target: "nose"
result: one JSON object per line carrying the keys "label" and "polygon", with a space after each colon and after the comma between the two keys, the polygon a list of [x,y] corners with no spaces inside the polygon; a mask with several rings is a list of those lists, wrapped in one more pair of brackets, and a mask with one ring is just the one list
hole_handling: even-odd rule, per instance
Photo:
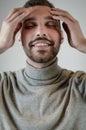
{"label": "nose", "polygon": [[39,33],[38,32],[37,37],[46,37],[46,34],[44,33]]}
{"label": "nose", "polygon": [[41,25],[37,27],[36,33],[36,37],[47,37],[47,32],[46,27],[45,27],[42,25]]}

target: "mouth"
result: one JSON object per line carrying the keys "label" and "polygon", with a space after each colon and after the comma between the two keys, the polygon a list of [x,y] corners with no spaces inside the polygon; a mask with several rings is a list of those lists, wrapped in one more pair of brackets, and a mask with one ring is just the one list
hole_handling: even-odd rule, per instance
{"label": "mouth", "polygon": [[51,43],[44,41],[36,41],[38,42],[34,42],[32,45],[36,47],[43,46],[41,47],[46,46],[52,45],[51,44]]}
{"label": "mouth", "polygon": [[30,44],[30,47],[45,47],[55,45],[53,44],[55,43],[44,40],[38,40]]}
{"label": "mouth", "polygon": [[49,44],[43,43],[38,43],[34,45],[35,47],[44,46],[49,46]]}

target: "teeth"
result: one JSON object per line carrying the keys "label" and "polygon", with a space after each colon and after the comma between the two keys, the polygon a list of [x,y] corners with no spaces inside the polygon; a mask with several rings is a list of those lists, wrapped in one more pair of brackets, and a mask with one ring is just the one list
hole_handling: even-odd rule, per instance
{"label": "teeth", "polygon": [[48,46],[48,44],[44,43],[38,43],[34,46]]}

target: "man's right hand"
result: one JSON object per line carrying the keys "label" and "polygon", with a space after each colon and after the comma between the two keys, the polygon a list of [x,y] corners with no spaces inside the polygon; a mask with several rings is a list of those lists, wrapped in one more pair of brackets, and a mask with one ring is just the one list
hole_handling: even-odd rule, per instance
{"label": "man's right hand", "polygon": [[13,46],[13,45],[15,41],[15,37],[17,33],[20,29],[22,25],[21,24],[22,20],[23,20],[32,12],[32,8],[17,8],[13,9],[13,10],[6,18],[3,22],[2,25],[0,32],[0,53],[4,52],[6,50],[12,46]]}

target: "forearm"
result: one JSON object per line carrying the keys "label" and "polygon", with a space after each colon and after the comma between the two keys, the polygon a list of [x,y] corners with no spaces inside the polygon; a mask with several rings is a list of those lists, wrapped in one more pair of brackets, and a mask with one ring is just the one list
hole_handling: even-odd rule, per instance
{"label": "forearm", "polygon": [[86,39],[83,39],[81,44],[80,44],[75,48],[78,50],[84,53],[86,53]]}
{"label": "forearm", "polygon": [[4,48],[0,48],[0,54],[1,54],[7,50]]}
{"label": "forearm", "polygon": [[3,42],[0,41],[0,54],[7,50],[8,49],[3,46]]}
{"label": "forearm", "polygon": [[8,42],[8,41],[3,38],[3,40],[0,36],[0,54],[4,52],[11,47],[9,45]]}

